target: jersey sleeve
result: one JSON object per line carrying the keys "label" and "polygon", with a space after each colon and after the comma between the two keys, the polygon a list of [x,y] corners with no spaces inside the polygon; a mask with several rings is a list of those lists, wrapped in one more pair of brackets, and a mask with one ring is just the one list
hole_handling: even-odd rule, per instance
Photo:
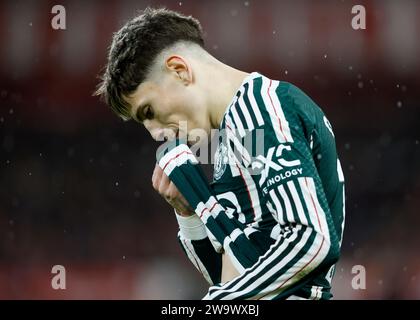
{"label": "jersey sleeve", "polygon": [[195,215],[188,217],[182,217],[175,213],[180,229],[177,235],[177,238],[184,252],[190,261],[210,285],[218,284],[221,280],[222,264],[222,259],[221,254],[216,251],[207,235],[205,227],[202,221]]}
{"label": "jersey sleeve", "polygon": [[161,152],[158,152],[158,164],[176,186],[186,199],[194,210],[198,218],[202,221],[205,226],[209,241],[217,253],[224,253],[228,254],[236,271],[241,272],[253,265],[258,258],[263,252],[261,247],[255,242],[249,241],[243,224],[236,220],[231,218],[231,213],[218,200],[213,190],[208,183],[205,175],[195,156],[186,144],[179,140],[163,145]]}

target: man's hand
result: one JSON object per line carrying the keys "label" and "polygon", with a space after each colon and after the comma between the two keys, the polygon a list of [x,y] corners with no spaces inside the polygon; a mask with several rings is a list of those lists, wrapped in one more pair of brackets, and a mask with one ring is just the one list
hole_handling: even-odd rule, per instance
{"label": "man's hand", "polygon": [[[152,181],[153,187],[176,211],[180,215],[185,217],[196,214],[187,201],[179,191],[175,185],[171,182],[169,178],[157,164],[156,165],[152,177]],[[233,265],[229,256],[225,253],[223,253],[222,258],[222,272],[221,277],[222,283],[228,282],[240,274]]]}
{"label": "man's hand", "polygon": [[196,214],[187,201],[179,191],[176,186],[172,183],[167,175],[163,171],[156,163],[152,178],[152,184],[154,189],[174,208],[179,215],[184,216],[190,216]]}

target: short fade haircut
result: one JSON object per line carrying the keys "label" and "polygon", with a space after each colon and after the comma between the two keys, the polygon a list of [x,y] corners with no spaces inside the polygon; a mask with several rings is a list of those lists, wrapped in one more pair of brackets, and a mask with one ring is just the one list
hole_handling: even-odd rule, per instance
{"label": "short fade haircut", "polygon": [[190,42],[198,45],[204,48],[204,43],[202,29],[199,21],[190,16],[185,16],[177,12],[162,8],[157,9],[148,7],[139,15],[129,21],[117,32],[113,36],[112,43],[108,53],[108,60],[103,73],[100,77],[101,81],[98,86],[94,94],[100,97],[117,115],[126,120],[131,118],[128,104],[123,97],[132,94],[136,89],[145,79],[156,57],[165,49],[181,41]]}

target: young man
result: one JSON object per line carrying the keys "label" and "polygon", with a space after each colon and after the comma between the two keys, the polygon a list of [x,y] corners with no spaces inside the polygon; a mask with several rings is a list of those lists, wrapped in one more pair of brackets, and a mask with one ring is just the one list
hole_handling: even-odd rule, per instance
{"label": "young man", "polygon": [[[154,139],[161,140],[165,137],[178,138],[160,154],[152,178],[153,187],[174,207],[180,228],[178,238],[189,259],[211,285],[205,299],[283,299],[288,298],[329,299],[334,266],[339,257],[344,221],[344,180],[337,154],[331,125],[316,104],[300,90],[289,83],[272,80],[256,72],[250,74],[235,69],[220,62],[205,50],[200,24],[197,20],[169,10],[148,8],[139,16],[130,21],[114,35],[108,58],[108,63],[97,92],[117,114],[125,120],[132,119],[144,125]],[[201,130],[209,134],[212,128],[222,130],[217,148],[213,182],[208,185],[189,146],[178,139],[182,136],[189,141],[194,131]],[[247,138],[256,139],[256,145],[244,143]]]}

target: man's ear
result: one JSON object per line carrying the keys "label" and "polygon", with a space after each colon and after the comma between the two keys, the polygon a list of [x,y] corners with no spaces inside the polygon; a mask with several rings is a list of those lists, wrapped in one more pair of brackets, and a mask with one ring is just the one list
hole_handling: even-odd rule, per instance
{"label": "man's ear", "polygon": [[172,72],[185,84],[183,85],[188,85],[192,83],[193,79],[191,67],[189,65],[186,60],[185,61],[182,57],[175,55],[170,55],[166,60],[166,66],[167,70]]}

